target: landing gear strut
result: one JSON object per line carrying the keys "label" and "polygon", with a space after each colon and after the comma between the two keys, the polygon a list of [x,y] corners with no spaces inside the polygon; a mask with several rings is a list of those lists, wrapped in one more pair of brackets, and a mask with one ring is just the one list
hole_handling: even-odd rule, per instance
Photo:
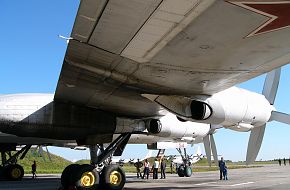
{"label": "landing gear strut", "polygon": [[23,159],[27,153],[31,146],[32,145],[27,145],[24,147],[19,151],[13,155],[12,155],[11,151],[16,151],[16,145],[6,144],[0,144],[0,149],[2,161],[2,165],[0,167],[0,179],[5,180],[10,180],[15,181],[20,180],[22,179],[24,175],[24,171],[23,167],[18,164],[17,163],[18,158],[20,155],[20,159]]}
{"label": "landing gear strut", "polygon": [[104,190],[102,189],[111,190],[122,190],[125,184],[126,180],[125,173],[121,167],[117,165],[111,165],[110,161],[112,156],[117,148],[123,147],[128,141],[131,135],[132,134],[126,133],[122,134],[115,140],[106,148],[101,144],[99,145],[90,146],[91,160],[91,164],[82,164],[84,165],[73,164],[66,167],[62,174],[61,178],[61,182],[64,189],[68,189],[72,188],[90,190]]}
{"label": "landing gear strut", "polygon": [[184,154],[183,154],[181,149],[179,148],[177,148],[177,150],[181,156],[183,161],[183,164],[180,165],[177,170],[177,173],[179,177],[190,177],[192,175],[192,171],[191,164],[189,161],[189,157],[186,152],[186,150],[184,147]]}

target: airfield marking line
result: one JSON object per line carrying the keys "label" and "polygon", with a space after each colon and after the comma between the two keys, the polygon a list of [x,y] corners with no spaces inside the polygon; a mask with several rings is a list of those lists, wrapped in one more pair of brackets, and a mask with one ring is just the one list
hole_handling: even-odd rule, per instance
{"label": "airfield marking line", "polygon": [[206,183],[193,184],[196,186],[206,185],[211,184],[218,183],[216,182],[204,182]]}
{"label": "airfield marking line", "polygon": [[242,183],[230,185],[232,187],[244,185],[251,184],[255,183],[253,182],[244,182],[246,183]]}

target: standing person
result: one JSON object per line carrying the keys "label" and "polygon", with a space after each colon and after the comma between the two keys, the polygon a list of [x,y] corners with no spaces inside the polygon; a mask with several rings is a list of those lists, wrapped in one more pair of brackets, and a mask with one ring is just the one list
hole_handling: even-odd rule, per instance
{"label": "standing person", "polygon": [[[171,160],[170,168],[171,170],[171,174],[173,174],[173,161]],[[289,160],[289,165],[290,163],[290,158]]]}
{"label": "standing person", "polygon": [[138,158],[136,163],[134,163],[134,165],[136,168],[137,174],[137,178],[140,178],[138,177],[142,178],[141,169],[141,168],[143,165],[142,161],[141,163],[139,159]]}
{"label": "standing person", "polygon": [[279,158],[278,162],[281,167],[281,159]]}
{"label": "standing person", "polygon": [[223,180],[228,180],[227,174],[228,174],[227,168],[226,164],[224,167],[223,174],[224,177]]}
{"label": "standing person", "polygon": [[166,160],[165,162],[164,157],[161,162],[161,167],[160,165],[161,171],[161,179],[165,179],[166,178],[165,174],[166,170]]}
{"label": "standing person", "polygon": [[220,180],[224,179],[223,178],[223,174],[225,167],[225,163],[223,159],[223,157],[221,157],[221,160],[219,162],[220,176]]}
{"label": "standing person", "polygon": [[286,165],[286,161],[285,156],[283,160],[285,167]]}
{"label": "standing person", "polygon": [[145,158],[144,165],[144,173],[142,178],[144,179],[146,174],[148,180],[149,174],[150,162],[146,159]]}
{"label": "standing person", "polygon": [[153,179],[158,179],[158,174],[159,162],[157,158],[156,157],[153,165]]}
{"label": "standing person", "polygon": [[33,180],[35,177],[36,179],[36,171],[37,165],[36,167],[36,162],[34,159],[32,166],[31,165],[33,177],[32,175]]}

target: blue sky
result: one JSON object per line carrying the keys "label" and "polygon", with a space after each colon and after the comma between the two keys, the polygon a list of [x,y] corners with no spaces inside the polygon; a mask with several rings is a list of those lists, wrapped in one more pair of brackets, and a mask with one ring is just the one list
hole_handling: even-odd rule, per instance
{"label": "blue sky", "polygon": [[[79,3],[78,0],[63,1],[55,0],[44,1],[34,0],[27,1],[5,0],[0,0],[0,21],[1,25],[0,36],[1,40],[0,47],[0,94],[41,92],[42,93],[54,93],[56,86],[67,44],[65,40],[58,38],[58,34],[69,37]],[[267,127],[262,147],[257,159],[271,159],[281,157],[290,157],[290,152],[288,145],[290,145],[290,126],[274,122],[270,122]],[[225,129],[221,129],[215,135],[216,142],[218,149],[218,153],[223,155],[226,159],[239,160],[244,160],[246,156],[246,150],[249,133],[240,133]],[[282,72],[280,84],[275,104],[276,109],[290,114],[290,92],[288,83],[290,74],[290,66],[284,66]],[[51,152],[64,156],[68,159],[73,160],[84,158],[89,158],[88,151],[73,151],[61,148],[50,148]],[[147,152],[145,145],[128,145],[124,153],[125,158],[146,156]],[[265,76],[261,76],[238,86],[261,93]],[[176,150],[169,153],[176,154]],[[138,150],[138,155],[133,154]]]}

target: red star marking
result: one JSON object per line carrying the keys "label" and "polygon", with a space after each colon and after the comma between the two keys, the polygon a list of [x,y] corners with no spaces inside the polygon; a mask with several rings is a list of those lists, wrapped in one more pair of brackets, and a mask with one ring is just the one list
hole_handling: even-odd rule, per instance
{"label": "red star marking", "polygon": [[269,19],[264,23],[248,35],[247,37],[255,35],[261,34],[278,30],[288,27],[290,27],[290,1],[263,1],[265,2],[259,1],[228,1],[228,2],[244,8],[246,9],[262,15],[268,17]]}

